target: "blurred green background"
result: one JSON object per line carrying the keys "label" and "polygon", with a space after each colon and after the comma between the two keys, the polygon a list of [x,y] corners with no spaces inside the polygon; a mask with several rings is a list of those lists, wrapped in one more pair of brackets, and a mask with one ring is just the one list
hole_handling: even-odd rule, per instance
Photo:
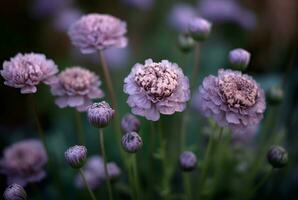
{"label": "blurred green background", "polygon": [[[185,74],[190,75],[195,61],[194,51],[185,54],[180,51],[177,45],[177,38],[180,31],[174,26],[180,23],[176,20],[172,10],[178,5],[190,6],[198,15],[203,13],[202,2],[193,0],[178,1],[170,0],[151,0],[149,4],[143,5],[136,4],[123,0],[0,0],[0,61],[3,62],[19,52],[39,52],[54,60],[61,70],[70,66],[78,65],[91,69],[102,77],[99,59],[97,55],[82,55],[76,48],[72,46],[67,35],[67,27],[82,14],[93,12],[111,14],[127,22],[128,30],[129,45],[124,56],[121,52],[113,54],[116,58],[122,55],[122,59],[117,63],[110,63],[115,88],[120,109],[120,117],[130,111],[126,103],[126,96],[122,91],[123,81],[134,64],[138,62],[143,63],[145,59],[150,58],[156,61],[167,59],[176,63],[184,70]],[[227,54],[234,48],[244,48],[252,53],[252,60],[246,72],[254,76],[266,91],[275,84],[283,84],[285,97],[281,105],[273,108],[269,106],[264,119],[271,108],[274,115],[271,132],[265,139],[284,146],[289,152],[289,165],[274,175],[253,198],[258,199],[296,199],[298,194],[298,136],[297,132],[298,120],[298,101],[297,18],[298,0],[240,0],[234,2],[253,17],[247,26],[243,15],[232,15],[236,10],[231,10],[221,15],[219,8],[218,15],[214,17],[212,34],[209,39],[201,45],[200,70],[200,76],[196,83],[196,88],[207,74],[215,74],[218,68],[228,68]],[[68,199],[85,199],[85,192],[74,192],[73,177],[77,173],[64,162],[64,152],[68,146],[76,144],[75,110],[70,108],[60,109],[54,104],[54,99],[47,86],[40,84],[36,95],[38,108],[42,123],[47,135],[47,139],[51,153],[57,161],[57,170],[62,178],[64,188],[68,193]],[[0,150],[16,141],[26,138],[37,137],[33,116],[26,100],[26,95],[21,95],[18,90],[0,84],[1,97],[0,134]],[[190,122],[187,131],[188,148],[195,150],[200,160],[205,150],[206,136],[204,132],[208,133],[206,122],[193,112],[189,115]],[[213,199],[241,199],[241,190],[245,190],[246,183],[237,179],[235,173],[221,176]],[[144,189],[148,187],[146,180],[148,167],[148,156],[151,150],[148,144],[150,124],[140,117],[142,123],[141,132],[144,141],[144,145],[139,164]],[[53,176],[49,175],[37,188],[28,187],[28,194],[34,199],[38,199],[37,193],[41,193],[44,199],[60,199],[59,193],[52,183]],[[99,152],[97,131],[87,123],[86,116],[82,112],[82,117],[89,155],[95,154]],[[227,154],[235,154],[239,153],[241,161],[247,161],[259,153],[257,148],[260,143],[258,134],[255,141],[248,145],[235,150],[227,149]],[[107,131],[107,139],[106,143],[109,160],[120,163],[119,154],[113,133],[113,129],[109,127]],[[166,133],[174,145],[177,132],[172,121],[181,119],[181,113],[168,117],[164,117]],[[129,199],[125,183],[126,179],[124,174],[116,187],[119,192],[119,199]],[[172,189],[178,198],[181,191],[181,178],[178,174],[172,178]],[[6,181],[4,176],[0,176],[1,192],[5,189]],[[96,192],[102,196],[106,195],[104,186]],[[228,168],[235,164],[231,161],[224,164]],[[224,184],[231,188],[226,191]],[[262,165],[267,165],[264,158]],[[104,83],[101,87],[106,91]],[[177,166],[173,163],[174,171]]]}

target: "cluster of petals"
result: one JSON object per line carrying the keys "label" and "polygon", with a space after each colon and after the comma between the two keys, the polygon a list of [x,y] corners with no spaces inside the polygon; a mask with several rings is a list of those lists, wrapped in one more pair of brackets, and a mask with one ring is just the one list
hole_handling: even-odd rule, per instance
{"label": "cluster of petals", "polygon": [[88,106],[92,103],[92,99],[100,98],[104,96],[103,91],[99,87],[101,83],[98,76],[94,73],[86,69],[79,67],[73,67],[63,70],[57,77],[59,80],[49,86],[51,86],[51,91],[54,96],[57,96],[56,103],[60,108],[68,107],[75,107],[79,111],[86,111]]}
{"label": "cluster of petals", "polygon": [[205,78],[197,93],[194,98],[194,105],[204,117],[212,117],[217,122],[219,126],[231,128],[233,132],[237,133],[242,132],[246,129],[257,125],[263,117],[266,106],[265,97],[264,93],[262,89],[251,76],[249,76],[238,71],[226,70],[220,69],[217,76],[210,75]]}
{"label": "cluster of petals", "polygon": [[46,84],[51,84],[56,80],[54,75],[58,72],[58,68],[52,60],[46,58],[45,55],[37,53],[29,53],[23,54],[19,53],[14,57],[13,57],[8,61],[4,61],[3,68],[0,72],[2,76],[5,80],[4,84],[8,86],[21,89],[21,93],[26,94],[30,93],[34,93],[38,90],[36,86],[41,82],[43,82]]}
{"label": "cluster of petals", "polygon": [[186,108],[186,104],[190,97],[189,81],[177,64],[169,62],[167,59],[157,63],[151,59],[147,59],[144,65],[138,63],[133,66],[129,75],[124,79],[124,92],[129,95],[127,102],[134,114],[142,116],[149,120],[156,121],[160,118],[160,114],[170,115],[176,112],[182,112]]}

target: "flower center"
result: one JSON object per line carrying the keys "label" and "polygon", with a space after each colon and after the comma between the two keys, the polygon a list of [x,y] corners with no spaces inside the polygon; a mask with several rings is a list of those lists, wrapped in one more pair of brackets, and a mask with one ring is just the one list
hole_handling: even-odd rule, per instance
{"label": "flower center", "polygon": [[256,85],[252,81],[240,76],[225,76],[223,79],[219,80],[219,86],[221,95],[230,106],[233,107],[237,108],[244,107],[248,107],[252,106],[256,103],[256,99],[258,94],[258,89]]}
{"label": "flower center", "polygon": [[92,84],[93,78],[91,73],[82,69],[75,68],[73,69],[68,69],[61,73],[60,76],[60,81],[63,86],[66,90],[74,92],[78,91],[82,91],[86,89]]}
{"label": "flower center", "polygon": [[161,100],[172,95],[178,84],[178,77],[177,73],[173,70],[165,66],[160,63],[152,63],[152,64],[145,66],[145,67],[138,70],[135,75],[135,81],[139,86],[143,88],[152,99],[152,101],[156,102]]}

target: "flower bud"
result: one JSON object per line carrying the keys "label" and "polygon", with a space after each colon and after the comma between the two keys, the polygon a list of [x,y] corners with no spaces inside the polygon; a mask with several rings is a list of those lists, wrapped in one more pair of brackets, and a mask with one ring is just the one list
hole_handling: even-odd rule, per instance
{"label": "flower bud", "polygon": [[189,36],[184,34],[180,34],[182,35],[179,35],[178,40],[178,44],[179,48],[182,52],[186,53],[190,51],[194,48],[195,44],[195,42],[192,37]]}
{"label": "flower bud", "polygon": [[140,128],[140,122],[134,115],[130,114],[126,114],[122,119],[121,124],[122,131],[125,133],[132,132],[138,132]]}
{"label": "flower bud", "polygon": [[268,152],[267,154],[267,158],[268,162],[273,166],[271,167],[277,168],[281,168],[285,166],[288,162],[288,154],[286,150],[280,146],[272,146]]}
{"label": "flower bud", "polygon": [[244,49],[238,48],[239,49],[235,49],[231,51],[230,50],[229,57],[229,62],[232,68],[236,70],[245,70],[247,67],[250,61],[250,53]]}
{"label": "flower bud", "polygon": [[188,25],[188,29],[189,33],[192,37],[194,40],[199,41],[205,41],[209,36],[211,31],[212,25],[211,23],[206,20],[202,18],[197,17],[190,21],[190,22]]}
{"label": "flower bud", "polygon": [[13,185],[9,185],[5,190],[3,195],[4,199],[5,200],[25,200],[27,199],[27,195],[26,192],[23,187],[17,184],[11,184]]}
{"label": "flower bud", "polygon": [[129,153],[135,153],[142,147],[143,143],[141,137],[135,132],[128,132],[130,133],[126,133],[122,138],[122,145],[125,151],[127,151]]}
{"label": "flower bud", "polygon": [[103,128],[107,126],[113,117],[115,112],[110,106],[107,102],[103,101],[99,103],[94,103],[90,106],[89,107],[87,112],[87,116],[90,124],[97,128]]}
{"label": "flower bud", "polygon": [[269,104],[273,105],[277,105],[282,102],[284,95],[284,93],[282,87],[280,85],[276,85],[272,87],[271,87],[267,94],[267,100]]}
{"label": "flower bud", "polygon": [[184,152],[180,154],[180,158],[179,160],[181,169],[184,171],[191,171],[196,168],[197,160],[196,155],[192,152],[188,151],[184,151]]}
{"label": "flower bud", "polygon": [[85,146],[82,146],[76,145],[67,149],[67,151],[65,153],[65,158],[69,165],[74,168],[81,168],[85,163],[87,155],[87,150]]}

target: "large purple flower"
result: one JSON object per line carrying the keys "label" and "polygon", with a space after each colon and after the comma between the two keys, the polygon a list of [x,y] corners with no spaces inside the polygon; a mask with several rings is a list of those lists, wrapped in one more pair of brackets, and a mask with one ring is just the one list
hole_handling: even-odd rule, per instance
{"label": "large purple flower", "polygon": [[9,147],[4,150],[4,156],[0,162],[0,172],[6,175],[8,184],[16,183],[24,187],[28,182],[29,183],[37,182],[41,180],[45,177],[46,173],[43,168],[46,164],[48,160],[47,154],[42,144],[39,140],[35,140],[31,139],[32,140],[26,140],[16,143]]}
{"label": "large purple flower", "polygon": [[82,53],[86,54],[93,53],[97,51],[105,49],[109,47],[115,47],[122,48],[127,45],[127,39],[124,34],[127,32],[126,23],[110,15],[102,14],[89,14],[82,17],[77,21],[71,25],[68,34],[70,36],[72,43],[80,49]]}
{"label": "large purple flower", "polygon": [[124,79],[124,92],[129,95],[127,102],[132,109],[132,113],[146,117],[149,120],[156,121],[160,118],[160,114],[170,115],[176,112],[181,112],[186,108],[186,103],[190,98],[189,81],[177,64],[169,62],[167,59],[157,63],[152,61],[152,59],[146,60],[144,65],[138,63],[134,65],[129,75]]}
{"label": "large purple flower", "polygon": [[253,79],[253,78],[238,71],[227,70],[219,69],[217,77],[210,75],[203,80],[203,84],[199,88],[198,92],[195,97],[194,102],[195,107],[200,111],[200,113],[206,117],[211,117],[217,122],[219,126],[223,127],[227,126],[232,129],[233,132],[238,133],[259,123],[263,116],[266,107],[264,91],[260,87]]}
{"label": "large purple flower", "polygon": [[46,59],[45,55],[36,53],[31,53],[23,54],[19,53],[14,57],[9,60],[11,61],[4,61],[3,66],[3,70],[0,71],[2,76],[5,80],[4,84],[16,88],[21,88],[21,93],[25,94],[30,93],[35,93],[37,90],[36,86],[41,82],[48,84],[50,84],[55,81],[54,75],[58,72],[58,68],[52,60]]}
{"label": "large purple flower", "polygon": [[68,107],[66,106],[75,107],[79,111],[86,111],[88,106],[92,103],[92,99],[100,98],[104,96],[103,92],[99,87],[101,83],[98,76],[94,73],[86,69],[79,67],[71,67],[61,72],[58,76],[58,81],[52,84],[51,85],[51,90],[52,94],[58,97],[55,102],[61,108]]}

